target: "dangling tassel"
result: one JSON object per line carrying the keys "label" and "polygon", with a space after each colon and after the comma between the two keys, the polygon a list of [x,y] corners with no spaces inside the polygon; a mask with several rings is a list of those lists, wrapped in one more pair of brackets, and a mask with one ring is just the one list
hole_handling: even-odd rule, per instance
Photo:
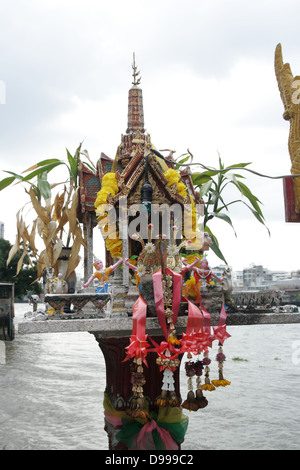
{"label": "dangling tassel", "polygon": [[218,362],[219,374],[219,380],[212,381],[215,387],[223,386],[224,387],[232,383],[224,379],[223,374],[223,363],[225,362],[226,358],[223,352],[223,345],[225,340],[231,336],[226,330],[226,320],[227,316],[225,307],[222,304],[218,326],[213,328],[214,332],[214,339],[217,339],[219,343],[219,349],[216,358]]}
{"label": "dangling tassel", "polygon": [[216,359],[218,362],[219,376],[219,380],[213,380],[212,382],[215,387],[223,386],[224,387],[231,384],[229,381],[224,379],[223,372],[223,363],[225,362],[226,358],[226,357],[223,352],[222,342],[221,344],[219,341],[219,346],[218,353],[216,357]]}
{"label": "dangling tassel", "polygon": [[208,405],[208,401],[207,400],[204,396],[202,392],[201,383],[201,377],[203,370],[204,365],[202,361],[198,359],[194,364],[194,368],[196,376],[197,376],[196,383],[197,388],[196,391],[196,399],[198,406],[198,408],[204,408]]}
{"label": "dangling tassel", "polygon": [[158,357],[156,361],[159,366],[165,367],[163,371],[162,391],[160,396],[156,400],[156,405],[160,407],[165,407],[167,406],[176,407],[180,405],[180,401],[175,392],[174,370],[179,366],[180,362],[177,358],[173,359],[168,348],[165,352],[165,358]]}
{"label": "dangling tassel", "polygon": [[193,378],[195,375],[194,363],[190,360],[192,358],[192,354],[188,352],[187,358],[189,359],[185,364],[185,368],[186,374],[188,378],[187,384],[188,386],[188,390],[187,399],[183,402],[182,407],[189,410],[190,411],[197,411],[199,408],[193,389]]}
{"label": "dangling tassel", "polygon": [[145,407],[145,400],[143,392],[143,386],[145,385],[146,381],[143,373],[142,360],[141,358],[135,359],[134,357],[133,362],[132,375],[133,379],[133,383],[132,388],[133,396],[130,403],[130,409],[126,412],[134,418],[145,419],[149,419],[149,414]]}
{"label": "dangling tassel", "polygon": [[205,384],[201,386],[201,389],[204,390],[211,391],[215,390],[215,388],[213,384],[210,381],[209,373],[210,371],[209,364],[210,366],[211,361],[209,357],[209,353],[205,351],[204,355],[203,364],[205,367]]}

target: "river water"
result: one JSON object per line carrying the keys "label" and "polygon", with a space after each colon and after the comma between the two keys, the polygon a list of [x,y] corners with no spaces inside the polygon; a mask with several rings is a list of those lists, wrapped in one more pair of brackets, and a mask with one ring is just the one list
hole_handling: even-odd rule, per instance
{"label": "river water", "polygon": [[[104,428],[103,408],[102,404],[105,385],[105,364],[101,352],[93,335],[88,333],[64,333],[20,335],[16,332],[15,341],[6,343],[6,365],[0,365],[0,450],[106,450],[108,441]],[[288,325],[272,325],[236,326],[227,328],[232,337],[225,342],[224,349],[227,358],[224,367],[224,377],[231,381],[231,386],[205,393],[209,403],[206,408],[195,413],[186,411],[189,417],[189,424],[182,450],[220,450],[224,449],[241,450],[285,450],[300,449],[300,324]],[[26,304],[16,304],[15,326],[23,317],[24,312],[31,309]],[[183,364],[181,374],[182,395],[185,399],[187,387]],[[211,369],[211,378],[217,378],[217,366],[214,360]],[[212,360],[216,352],[215,348],[211,354]]]}

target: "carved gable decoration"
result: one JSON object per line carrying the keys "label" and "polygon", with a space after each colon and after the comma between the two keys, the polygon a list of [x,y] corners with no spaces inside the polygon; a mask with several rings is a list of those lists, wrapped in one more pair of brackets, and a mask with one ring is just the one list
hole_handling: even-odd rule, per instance
{"label": "carved gable decoration", "polygon": [[[114,205],[117,204],[120,198],[126,196],[128,200],[128,204],[137,204],[141,202],[141,190],[142,186],[145,181],[145,172],[146,158],[140,153],[134,156],[125,168],[122,173],[117,172],[116,176],[120,190],[113,198],[110,198],[108,202]],[[148,175],[149,181],[153,189],[152,202],[154,204],[168,203],[169,204],[178,203],[182,205],[186,203],[190,203],[190,196],[188,195],[185,199],[177,193],[177,189],[176,184],[172,186],[168,186],[168,181],[164,174],[164,172],[156,156],[150,153],[148,157]]]}

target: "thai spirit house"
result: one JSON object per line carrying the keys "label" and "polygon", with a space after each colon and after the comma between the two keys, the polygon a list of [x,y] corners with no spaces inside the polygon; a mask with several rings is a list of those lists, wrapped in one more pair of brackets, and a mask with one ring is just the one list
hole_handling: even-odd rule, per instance
{"label": "thai spirit house", "polygon": [[[155,428],[159,434],[162,448],[174,450],[179,448],[184,436],[188,420],[182,411],[179,378],[179,367],[183,354],[187,352],[189,357],[186,367],[189,382],[187,399],[182,404],[183,408],[196,411],[208,404],[201,387],[210,387],[208,349],[216,338],[222,343],[227,336],[225,325],[226,314],[223,308],[219,324],[216,330],[219,334],[211,334],[209,313],[203,308],[199,309],[200,291],[196,292],[196,303],[190,300],[188,285],[189,270],[198,265],[205,249],[210,245],[204,246],[204,234],[197,229],[197,195],[194,190],[189,167],[184,165],[182,172],[172,157],[173,151],[166,158],[154,147],[149,134],[145,131],[142,93],[139,74],[133,62],[133,81],[128,98],[128,125],[113,160],[102,153],[97,166],[97,175],[82,164],[80,174],[80,199],[79,216],[87,235],[87,246],[85,256],[85,279],[91,274],[93,267],[93,230],[98,224],[105,239],[106,266],[114,265],[116,258],[122,258],[123,262],[110,276],[113,292],[112,308],[107,321],[114,323],[115,333],[106,337],[101,333],[93,332],[104,355],[106,363],[105,420],[111,449],[129,448],[157,448],[153,440],[152,432]],[[120,337],[117,330],[125,317],[132,317],[131,328]],[[135,429],[136,424],[140,427],[145,440],[133,433],[128,441],[127,429]],[[191,261],[188,256],[192,249],[198,253]],[[205,369],[205,384],[201,384],[201,376]],[[148,328],[150,316],[152,321],[152,330]],[[201,353],[205,355],[203,362],[198,358]],[[221,377],[223,385],[230,384]],[[198,360],[191,361],[194,354]],[[180,318],[185,318],[185,322],[180,323]],[[152,443],[149,447],[149,435]]]}

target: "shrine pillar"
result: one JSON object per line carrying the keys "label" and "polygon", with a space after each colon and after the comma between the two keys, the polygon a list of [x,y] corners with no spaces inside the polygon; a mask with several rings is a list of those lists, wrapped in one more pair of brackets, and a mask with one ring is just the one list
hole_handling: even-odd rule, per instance
{"label": "shrine pillar", "polygon": [[[104,356],[106,367],[106,377],[105,400],[109,400],[115,411],[116,412],[126,412],[130,407],[130,402],[132,398],[132,383],[131,379],[132,367],[131,361],[127,361],[123,362],[126,356],[126,348],[129,343],[129,337],[105,337],[99,332],[93,332],[95,338]],[[149,406],[149,410],[158,413],[158,407],[154,404],[161,393],[161,389],[163,377],[163,372],[159,372],[155,354],[148,354],[147,359],[148,367],[144,367],[144,373],[145,383],[143,386],[144,394]],[[116,439],[116,434],[122,429],[122,425],[114,427],[109,420],[105,418],[105,429],[108,435],[109,450],[128,450],[127,446]],[[178,397],[180,397],[180,377],[179,366],[174,374],[175,390]],[[152,339],[159,344],[164,338],[160,336],[156,336]],[[177,444],[179,450],[181,444]]]}
{"label": "shrine pillar", "polygon": [[93,256],[93,231],[94,225],[93,220],[94,216],[92,212],[86,212],[85,217],[85,221],[83,225],[84,232],[84,236],[86,240],[86,246],[84,249],[84,279],[88,279],[93,273],[93,265],[94,261]]}

